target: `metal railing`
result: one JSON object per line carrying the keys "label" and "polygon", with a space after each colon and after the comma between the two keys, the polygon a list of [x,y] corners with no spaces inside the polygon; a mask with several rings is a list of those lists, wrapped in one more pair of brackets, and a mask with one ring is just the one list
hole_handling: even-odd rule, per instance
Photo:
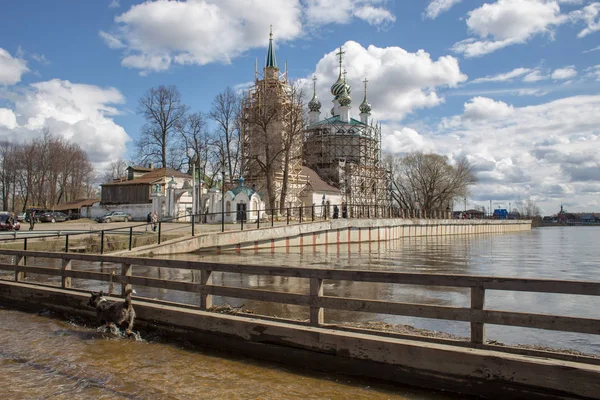
{"label": "metal railing", "polygon": [[[154,243],[160,244],[166,238],[174,236],[198,235],[199,225],[206,234],[206,227],[221,227],[220,231],[231,230],[237,224],[240,230],[249,229],[257,229],[273,227],[277,224],[288,224],[314,222],[340,218],[359,219],[385,218],[432,219],[452,219],[452,212],[445,210],[435,210],[403,209],[394,206],[374,205],[333,204],[319,205],[314,204],[307,206],[287,207],[283,209],[233,210],[210,213],[187,214],[174,217],[161,218],[156,224],[144,222],[122,227],[69,232],[63,229],[54,233],[36,234],[28,230],[19,235],[15,232],[12,237],[0,237],[0,244],[21,241],[23,250],[27,250],[30,241],[51,240],[56,244],[61,240],[63,245],[57,246],[57,250],[68,252],[89,251],[104,254],[107,249],[131,250],[136,247]],[[185,224],[189,227],[189,232],[184,228]],[[74,244],[74,239],[79,239],[79,242]],[[88,237],[89,243],[84,242]],[[172,223],[177,225],[164,225]]]}

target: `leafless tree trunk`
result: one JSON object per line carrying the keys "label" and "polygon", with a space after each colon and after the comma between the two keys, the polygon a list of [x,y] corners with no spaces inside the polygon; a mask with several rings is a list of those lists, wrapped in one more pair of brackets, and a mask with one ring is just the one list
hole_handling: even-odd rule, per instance
{"label": "leafless tree trunk", "polygon": [[283,213],[285,209],[286,199],[288,191],[290,170],[291,166],[299,161],[301,164],[302,150],[302,138],[304,130],[305,116],[303,112],[303,100],[304,94],[302,89],[298,83],[293,83],[289,95],[289,101],[285,106],[283,111],[284,113],[285,124],[283,142],[283,175],[279,208],[280,212]]}
{"label": "leafless tree trunk", "polygon": [[240,171],[240,139],[241,125],[240,121],[241,115],[241,100],[231,87],[227,87],[224,91],[216,96],[213,101],[209,116],[217,124],[217,128],[215,144],[221,155],[224,167],[231,178],[238,175]]}
{"label": "leafless tree trunk", "polygon": [[276,172],[281,170],[281,166],[284,150],[282,143],[281,105],[272,99],[265,99],[264,103],[256,107],[247,107],[244,112],[244,122],[247,126],[247,129],[251,129],[254,136],[253,149],[251,153],[255,155],[248,161],[250,165],[244,167],[250,171],[260,171],[265,180],[268,202],[268,207],[274,208],[276,200],[275,181],[275,176]]}
{"label": "leafless tree trunk", "polygon": [[181,148],[176,147],[176,142],[179,136],[177,134],[180,130],[187,112],[187,106],[182,103],[181,95],[175,86],[160,86],[156,88],[151,88],[139,101],[138,113],[147,121],[142,128],[140,138],[136,142],[140,162],[145,163],[149,161],[160,162],[162,167],[172,166],[177,164],[180,160],[176,159],[181,155]]}

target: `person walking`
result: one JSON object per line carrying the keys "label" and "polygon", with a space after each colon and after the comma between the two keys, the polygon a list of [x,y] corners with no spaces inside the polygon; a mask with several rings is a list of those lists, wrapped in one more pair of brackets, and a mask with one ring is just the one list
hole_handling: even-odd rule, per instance
{"label": "person walking", "polygon": [[153,231],[156,231],[158,222],[158,215],[155,211],[152,217],[152,222],[153,226],[152,227]]}
{"label": "person walking", "polygon": [[147,221],[147,223],[145,227],[145,231],[149,230],[148,229],[148,227],[152,222],[152,212],[149,212],[147,215],[146,223]]}
{"label": "person walking", "polygon": [[35,222],[35,211],[31,211],[30,215],[29,216],[29,222],[30,224],[29,231],[33,231],[34,230]]}
{"label": "person walking", "polygon": [[7,220],[7,223],[10,230],[13,230],[14,228],[15,221],[14,214],[15,213],[11,212]]}

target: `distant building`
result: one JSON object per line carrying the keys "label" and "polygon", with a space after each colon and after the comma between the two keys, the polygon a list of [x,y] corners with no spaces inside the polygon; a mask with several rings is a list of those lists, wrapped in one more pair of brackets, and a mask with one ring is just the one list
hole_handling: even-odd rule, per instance
{"label": "distant building", "polygon": [[192,207],[192,195],[191,176],[170,168],[148,168],[130,165],[127,169],[127,175],[108,183],[102,184],[100,202],[91,207],[89,218],[95,218],[109,211],[124,211],[130,213],[134,219],[144,220],[149,212],[157,212],[160,217],[179,217],[191,213]]}
{"label": "distant building", "polygon": [[[255,81],[244,101],[245,124],[242,133],[242,173],[247,185],[261,193],[268,209],[280,209],[282,192],[285,193],[285,207],[314,206],[323,213],[332,213],[333,205],[350,204],[349,216],[361,213],[365,206],[390,205],[389,190],[390,175],[383,167],[381,156],[381,127],[370,119],[372,106],[367,102],[367,82],[365,78],[364,98],[359,107],[360,119],[351,118],[351,87],[346,81],[342,66],[344,52],[340,48],[339,57],[339,76],[331,88],[334,106],[330,116],[321,117],[321,104],[316,95],[316,80],[313,85],[313,95],[308,104],[308,122],[299,136],[293,123],[303,114],[294,100],[294,90],[288,85],[287,68],[282,74],[278,68],[271,33],[265,66],[261,77],[256,67]],[[275,195],[275,204],[270,204],[267,183],[270,179]],[[269,110],[277,110],[274,119],[267,124],[263,117],[271,115]],[[283,154],[283,156],[269,158],[269,154]],[[268,180],[265,165],[269,165]]]}

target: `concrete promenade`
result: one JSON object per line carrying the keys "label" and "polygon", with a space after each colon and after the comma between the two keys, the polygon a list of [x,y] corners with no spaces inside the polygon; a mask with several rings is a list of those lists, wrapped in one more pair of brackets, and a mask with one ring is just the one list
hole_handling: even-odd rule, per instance
{"label": "concrete promenade", "polygon": [[271,250],[294,247],[304,248],[314,246],[380,242],[408,237],[459,235],[518,232],[531,230],[531,220],[478,220],[380,218],[382,219],[339,219],[291,224],[277,223],[272,227],[263,227],[255,230],[253,225],[246,225],[246,229],[240,232],[239,225],[230,225],[228,231],[174,239],[157,244],[139,247],[127,252],[122,251],[111,254],[142,255],[146,254],[163,255],[201,251],[212,251]]}

